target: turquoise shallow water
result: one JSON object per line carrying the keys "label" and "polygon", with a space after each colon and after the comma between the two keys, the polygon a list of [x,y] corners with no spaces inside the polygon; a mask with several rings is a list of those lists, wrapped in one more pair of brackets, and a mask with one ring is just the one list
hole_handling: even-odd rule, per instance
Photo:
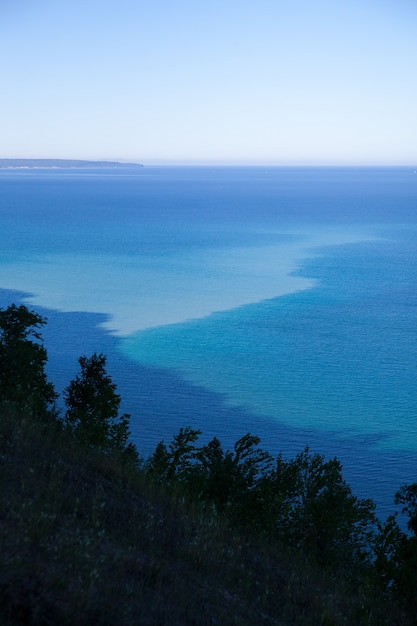
{"label": "turquoise shallow water", "polygon": [[49,320],[45,335],[50,356],[50,374],[61,390],[75,371],[77,355],[94,351],[105,351],[127,411],[132,413],[133,437],[145,454],[162,438],[168,438],[181,426],[190,424],[230,445],[248,430],[261,436],[264,447],[291,455],[307,444],[329,456],[339,455],[357,492],[374,497],[383,510],[390,509],[393,493],[403,481],[416,480],[417,418],[416,370],[417,366],[416,299],[417,255],[417,177],[411,169],[276,169],[144,168],[138,173],[94,172],[0,172],[0,305],[20,299],[44,311]]}
{"label": "turquoise shallow water", "polygon": [[[407,292],[414,280],[413,270],[401,258],[415,253],[415,238],[413,233],[407,244],[404,236],[400,259],[395,245],[386,243],[363,244],[333,248],[322,257],[308,263],[302,272],[317,279],[316,286],[308,290],[246,306],[199,320],[142,331],[123,340],[124,353],[146,365],[170,368],[191,382],[223,394],[227,403],[293,426],[365,436],[379,449],[417,451],[417,396],[414,385],[416,370],[416,294]],[[391,289],[387,289],[387,272],[380,272],[384,263],[389,265]]]}

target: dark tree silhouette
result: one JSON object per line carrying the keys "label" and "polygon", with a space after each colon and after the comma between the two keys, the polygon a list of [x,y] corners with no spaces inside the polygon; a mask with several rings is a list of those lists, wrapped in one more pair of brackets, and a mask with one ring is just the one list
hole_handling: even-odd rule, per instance
{"label": "dark tree silhouette", "polygon": [[55,407],[56,394],[52,383],[48,382],[45,370],[47,359],[47,352],[42,343],[42,337],[39,329],[46,323],[46,319],[32,311],[23,305],[19,307],[13,304],[0,312],[0,398],[3,402],[16,405],[27,413],[42,416],[56,414]]}
{"label": "dark tree silhouette", "polygon": [[118,415],[121,399],[111,378],[106,371],[106,356],[94,353],[91,357],[81,356],[79,360],[81,371],[70,383],[64,393],[66,407],[65,422],[80,441],[107,451],[116,451],[125,453],[129,456],[133,457],[137,454],[134,446],[128,442],[129,438],[129,414]]}

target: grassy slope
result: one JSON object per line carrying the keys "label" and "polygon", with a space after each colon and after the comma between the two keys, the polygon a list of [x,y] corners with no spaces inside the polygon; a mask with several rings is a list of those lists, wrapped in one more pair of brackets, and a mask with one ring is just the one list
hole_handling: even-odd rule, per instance
{"label": "grassy slope", "polygon": [[4,410],[0,414],[0,624],[28,624],[169,625],[218,625],[361,624],[404,623],[377,599],[371,609],[364,610],[360,592],[343,589],[330,576],[306,566],[300,555],[287,555],[282,548],[264,545],[255,538],[237,534],[212,512],[185,503],[146,481],[143,475],[124,470],[116,462],[92,452],[83,451],[66,435],[52,427],[45,428]]}

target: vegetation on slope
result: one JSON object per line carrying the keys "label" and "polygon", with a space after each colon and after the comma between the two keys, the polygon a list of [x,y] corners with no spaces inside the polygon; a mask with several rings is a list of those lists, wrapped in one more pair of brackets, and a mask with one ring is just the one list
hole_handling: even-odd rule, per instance
{"label": "vegetation on slope", "polygon": [[165,625],[251,624],[413,624],[416,607],[417,485],[403,486],[395,496],[408,515],[410,535],[401,532],[393,516],[383,524],[375,517],[373,501],[356,499],[343,478],[340,461],[304,450],[293,459],[273,458],[259,447],[259,439],[249,434],[240,437],[232,450],[223,450],[218,439],[198,446],[199,431],[183,428],[168,446],[162,442],[145,462],[129,441],[129,415],[118,416],[120,397],[107,373],[105,356],[80,357],[80,372],[65,391],[66,413],[61,417],[55,407],[56,395],[44,372],[47,355],[39,331],[46,320],[28,309],[14,305],[0,312],[0,553],[0,623],[5,624],[158,624]]}

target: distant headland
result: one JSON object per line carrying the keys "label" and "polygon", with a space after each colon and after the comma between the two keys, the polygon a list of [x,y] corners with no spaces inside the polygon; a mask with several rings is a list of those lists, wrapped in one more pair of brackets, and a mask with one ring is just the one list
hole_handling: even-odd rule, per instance
{"label": "distant headland", "polygon": [[125,163],[114,161],[94,161],[82,160],[60,159],[0,159],[0,169],[81,169],[92,169],[105,168],[118,169],[143,167],[143,164],[133,163]]}

